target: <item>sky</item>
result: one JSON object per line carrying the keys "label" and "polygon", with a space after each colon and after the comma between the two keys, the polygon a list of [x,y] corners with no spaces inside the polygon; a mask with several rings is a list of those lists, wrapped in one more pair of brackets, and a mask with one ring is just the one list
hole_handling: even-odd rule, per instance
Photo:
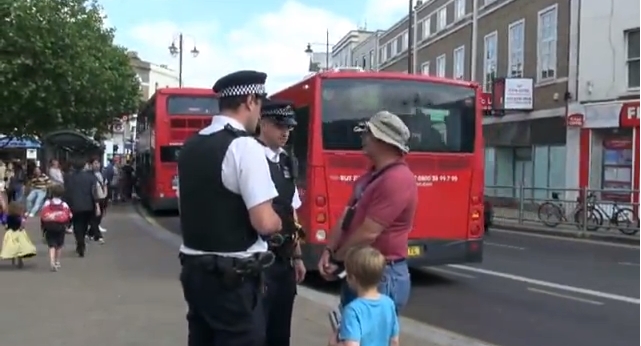
{"label": "sky", "polygon": [[244,1],[222,0],[188,0],[184,1],[168,0],[99,0],[105,11],[107,25],[116,29],[116,42],[139,54],[142,59],[157,64],[164,64],[178,71],[178,59],[170,56],[168,48],[181,32],[185,38],[185,52],[190,51],[195,45],[200,53],[197,58],[185,53],[183,66],[184,86],[211,87],[219,77],[231,72],[244,69],[262,71],[268,73],[267,88],[271,94],[299,80],[307,74],[309,58],[304,51],[308,42],[315,43],[312,47],[318,51],[325,51],[326,32],[329,31],[330,43],[338,42],[348,31],[366,25],[367,30],[386,29],[400,19],[407,12],[408,0],[360,0],[338,1],[302,0],[268,0]]}

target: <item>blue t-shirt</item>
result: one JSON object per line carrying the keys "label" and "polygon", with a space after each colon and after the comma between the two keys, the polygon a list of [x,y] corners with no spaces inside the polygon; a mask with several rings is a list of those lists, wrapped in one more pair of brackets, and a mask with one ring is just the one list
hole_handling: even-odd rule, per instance
{"label": "blue t-shirt", "polygon": [[340,341],[355,341],[359,342],[361,346],[389,346],[390,339],[399,335],[399,324],[395,305],[392,299],[382,293],[378,299],[357,298],[344,307],[342,313],[342,318],[338,335]]}

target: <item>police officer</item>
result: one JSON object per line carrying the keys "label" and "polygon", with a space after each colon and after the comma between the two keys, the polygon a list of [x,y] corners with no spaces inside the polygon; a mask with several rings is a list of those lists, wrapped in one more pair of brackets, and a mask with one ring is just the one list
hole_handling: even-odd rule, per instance
{"label": "police officer", "polygon": [[180,218],[183,241],[180,251],[182,269],[180,278],[188,308],[188,346],[263,346],[265,341],[265,317],[263,308],[264,270],[275,260],[262,237],[281,230],[283,223],[272,207],[272,200],[279,195],[270,177],[270,169],[266,159],[264,147],[252,136],[260,118],[260,109],[265,96],[266,74],[254,71],[240,71],[221,78],[212,88],[219,97],[220,114],[213,117],[211,124],[185,142],[178,161]]}
{"label": "police officer", "polygon": [[287,142],[290,132],[296,124],[291,103],[283,101],[269,100],[262,108],[258,139],[264,146],[264,150],[270,169],[270,174],[278,192],[278,196],[273,201],[273,206],[283,222],[283,227],[282,231],[271,236],[269,241],[270,249],[276,256],[274,264],[267,269],[267,289],[265,299],[265,305],[267,321],[266,340],[266,346],[290,346],[291,322],[297,283],[303,282],[305,275],[305,269],[301,256],[299,241],[304,235],[302,229],[298,223],[295,210],[301,206],[301,201],[295,183],[295,179],[297,175],[297,165],[294,158],[286,153],[283,147]]}

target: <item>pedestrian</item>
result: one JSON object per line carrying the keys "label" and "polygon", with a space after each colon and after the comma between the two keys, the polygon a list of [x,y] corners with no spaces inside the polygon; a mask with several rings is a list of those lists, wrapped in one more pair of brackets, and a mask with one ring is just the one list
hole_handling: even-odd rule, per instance
{"label": "pedestrian", "polygon": [[266,346],[290,346],[291,322],[297,288],[297,284],[304,280],[306,271],[301,255],[300,240],[305,235],[298,223],[296,211],[302,205],[295,181],[297,174],[297,165],[294,160],[283,148],[287,142],[290,134],[296,124],[294,112],[289,102],[271,100],[262,106],[258,140],[263,144],[270,171],[271,178],[279,195],[273,200],[273,206],[283,223],[283,230],[271,237],[269,243],[270,249],[276,256],[274,264],[267,269],[266,276],[267,289],[265,299],[266,323]]}
{"label": "pedestrian", "polygon": [[99,158],[94,158],[91,163],[92,171],[96,179],[96,184],[94,192],[94,196],[98,203],[100,212],[93,215],[90,223],[88,236],[91,240],[99,242],[100,244],[104,244],[104,236],[101,234],[107,231],[101,226],[101,222],[105,214],[108,202],[107,201],[108,189],[104,178],[101,171],[101,164]]}
{"label": "pedestrian", "polygon": [[357,293],[357,297],[348,304],[343,307],[338,331],[333,331],[329,340],[329,346],[347,346],[351,345],[368,346],[398,346],[400,333],[398,317],[396,311],[395,302],[389,297],[380,293],[377,288],[382,279],[386,266],[386,259],[379,251],[371,247],[352,248],[345,257],[346,280],[349,287]]}
{"label": "pedestrian", "polygon": [[73,170],[65,179],[65,200],[69,206],[73,214],[72,223],[73,231],[76,241],[76,252],[79,257],[85,257],[86,245],[85,238],[88,232],[90,223],[93,217],[100,214],[99,200],[95,197],[95,188],[98,181],[92,171],[88,171],[84,169],[86,164],[83,160],[75,160],[73,163]]}
{"label": "pedestrian", "polygon": [[221,114],[213,117],[210,125],[184,142],[178,161],[180,218],[183,243],[180,249],[181,271],[180,279],[188,309],[188,346],[263,346],[265,341],[265,326],[263,306],[264,271],[274,260],[266,242],[258,234],[265,236],[281,230],[282,222],[272,207],[272,201],[278,193],[271,179],[264,149],[251,134],[256,130],[265,93],[266,74],[253,71],[240,71],[223,77],[212,87],[219,100]]}
{"label": "pedestrian", "polygon": [[[409,151],[408,142],[410,135],[409,130],[399,117],[387,111],[380,111],[357,130],[361,133],[364,153],[371,161],[372,169],[355,181],[351,198],[344,214],[331,232],[327,247],[321,256],[318,267],[321,275],[327,280],[337,280],[335,274],[350,248],[370,245],[381,252],[387,260],[383,276],[378,288],[380,292],[391,297],[399,310],[408,302],[411,285],[407,257],[408,236],[412,228],[418,199],[418,193],[415,177],[404,160],[404,155]],[[344,307],[357,295],[344,283],[341,295],[341,303]]]}
{"label": "pedestrian", "polygon": [[8,193],[10,202],[15,201],[22,202],[23,197],[24,193],[24,186],[26,179],[26,173],[20,161],[19,160],[15,160],[8,165],[9,181],[9,186]]}
{"label": "pedestrian", "polygon": [[51,159],[50,162],[48,173],[48,175],[51,180],[52,184],[64,185],[64,178],[62,170],[59,161],[55,159]]}
{"label": "pedestrian", "polygon": [[13,265],[21,269],[24,265],[24,259],[32,257],[36,255],[36,248],[30,239],[24,227],[24,212],[20,203],[16,201],[9,203],[6,219],[6,231],[3,240],[2,246],[0,250],[0,259],[11,260]]}
{"label": "pedestrian", "polygon": [[30,181],[30,190],[27,196],[26,201],[26,216],[30,217],[34,217],[39,211],[43,204],[43,203],[47,196],[47,190],[50,184],[50,180],[48,176],[41,171],[39,167],[34,167],[32,175]]}
{"label": "pedestrian", "polygon": [[44,235],[49,251],[50,267],[51,271],[58,271],[61,266],[60,261],[66,233],[67,230],[70,226],[72,215],[71,209],[67,203],[62,200],[64,193],[64,186],[57,184],[51,187],[51,198],[47,199],[44,203],[41,214],[41,229]]}

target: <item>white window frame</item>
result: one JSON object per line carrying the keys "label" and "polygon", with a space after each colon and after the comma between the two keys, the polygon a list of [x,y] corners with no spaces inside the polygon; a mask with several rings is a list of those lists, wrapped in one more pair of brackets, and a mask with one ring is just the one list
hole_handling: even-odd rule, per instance
{"label": "white window frame", "polygon": [[421,74],[426,75],[430,75],[430,61],[428,61],[421,64]]}
{"label": "white window frame", "polygon": [[378,64],[380,64],[386,61],[386,50],[384,45],[383,44],[380,48],[379,46],[379,53],[378,51],[379,57],[378,57],[379,59]]}
{"label": "white window frame", "polygon": [[369,52],[369,69],[374,71],[376,63],[375,58],[375,50],[373,49],[372,48]]}
{"label": "white window frame", "polygon": [[403,47],[402,51],[406,51],[408,49],[409,43],[409,33],[410,32],[406,31],[402,33],[403,39],[402,47]]}
{"label": "white window frame", "polygon": [[[490,73],[494,73],[495,77],[497,72],[498,52],[498,32],[494,31],[484,36],[483,74],[483,92],[490,92],[491,90],[493,79],[488,76]],[[492,55],[488,50],[488,43],[490,39],[494,39],[494,51]]]}
{"label": "white window frame", "polygon": [[423,39],[427,38],[432,35],[431,28],[431,17],[427,17],[423,22]]}
{"label": "white window frame", "polygon": [[[557,63],[558,26],[558,5],[554,4],[538,12],[537,19],[537,81],[541,82],[555,80],[558,74]],[[550,15],[553,21],[549,28],[543,28],[544,17]]]}
{"label": "white window frame", "polygon": [[437,12],[437,23],[436,30],[437,32],[445,29],[447,25],[447,7],[441,7]]}
{"label": "white window frame", "polygon": [[[521,19],[511,23],[508,27],[508,57],[507,76],[517,78],[523,77],[524,73],[524,61],[525,55],[524,56],[525,45],[525,19]],[[514,47],[515,39],[515,29],[521,25],[520,38],[517,42],[519,43],[519,47]]]}
{"label": "white window frame", "polygon": [[442,54],[436,58],[436,76],[438,77],[445,78],[446,70],[446,58],[447,58],[446,54]]}
{"label": "white window frame", "polygon": [[463,45],[454,49],[453,54],[453,79],[464,79],[465,73],[465,46]]}
{"label": "white window frame", "polygon": [[629,30],[625,32],[625,47],[626,55],[625,53],[626,61],[626,89],[630,91],[637,91],[640,89],[640,85],[634,86],[630,86],[629,74],[630,64],[636,62],[638,65],[640,61],[640,56],[632,57],[629,56],[629,35],[632,33],[639,33],[639,28]]}
{"label": "white window frame", "polygon": [[490,4],[495,2],[497,0],[484,0],[484,2],[483,6],[485,6],[490,5]]}
{"label": "white window frame", "polygon": [[455,0],[454,7],[454,12],[455,10],[454,17],[455,21],[462,19],[466,14],[466,0]]}

